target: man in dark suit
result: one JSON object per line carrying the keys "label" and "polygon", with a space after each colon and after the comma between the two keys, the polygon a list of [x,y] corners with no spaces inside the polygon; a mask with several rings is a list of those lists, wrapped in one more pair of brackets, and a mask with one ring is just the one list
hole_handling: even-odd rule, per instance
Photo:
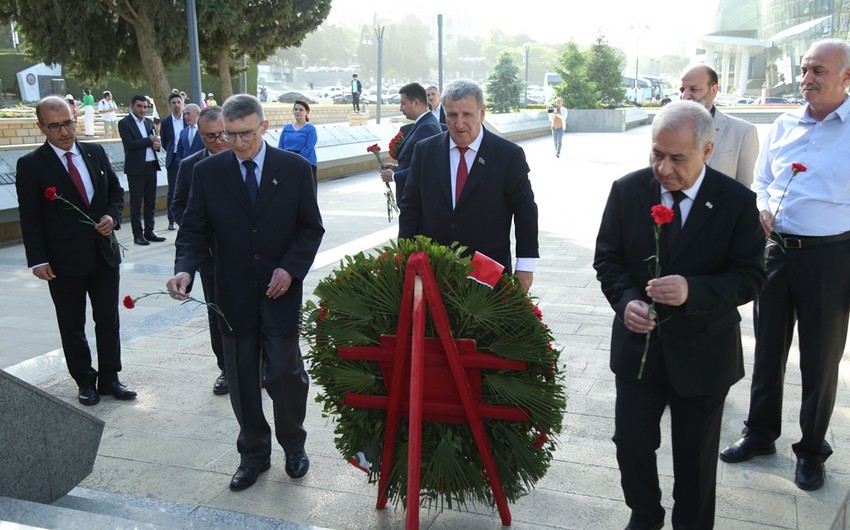
{"label": "man in dark suit", "polygon": [[[198,133],[197,120],[201,110],[199,106],[194,104],[187,104],[183,113],[184,127],[179,136],[175,158],[178,165],[187,157],[204,149],[204,144],[201,137]],[[173,207],[173,196],[172,198],[172,209]]]}
{"label": "man in dark suit", "polygon": [[424,88],[417,83],[412,83],[402,87],[399,91],[400,95],[400,109],[406,118],[415,122],[404,126],[401,130],[403,135],[402,145],[397,156],[397,164],[387,163],[380,172],[383,182],[396,182],[396,199],[401,201],[414,147],[418,141],[441,133],[441,128],[435,117],[429,112]]}
{"label": "man in dark suit", "polygon": [[[176,222],[182,226],[185,211],[191,189],[192,176],[195,165],[209,156],[226,150],[230,147],[223,138],[224,124],[220,106],[211,106],[202,110],[197,119],[198,134],[206,148],[182,160],[178,172],[172,206]],[[221,333],[216,312],[209,305],[207,309],[211,346],[216,358],[220,373],[214,382],[213,391],[214,395],[224,395],[230,392],[226,376]],[[215,289],[214,261],[212,255],[214,251],[212,239],[210,241],[209,255],[199,267],[199,271],[205,300],[209,304],[216,304]]]}
{"label": "man in dark suit", "polygon": [[527,290],[532,285],[535,260],[538,256],[538,237],[537,208],[528,175],[529,170],[523,150],[518,146],[486,130],[483,125],[485,109],[482,90],[475,82],[461,79],[448,84],[442,97],[448,124],[448,132],[427,138],[416,144],[400,206],[399,237],[407,238],[422,234],[445,246],[456,241],[469,248],[469,253],[478,251],[501,263],[509,275],[512,270],[510,229],[513,221],[515,228],[516,250],[516,273]]}
{"label": "man in dark suit", "polygon": [[[79,388],[78,401],[84,405],[96,405],[100,400],[98,394],[110,394],[119,399],[133,399],[137,395],[118,381],[121,364],[118,310],[120,247],[111,237],[120,224],[124,193],[101,145],[76,143],[76,124],[69,105],[61,97],[51,96],[41,100],[36,107],[37,125],[47,139],[43,145],[18,160],[16,185],[21,226],[27,261],[35,276],[47,282],[54,305],[67,367]],[[93,370],[91,353],[85,332],[87,295],[91,302],[97,345],[98,371]],[[59,199],[53,199],[46,194],[48,187],[79,210]]]}
{"label": "man in dark suit", "polygon": [[260,372],[261,356],[265,357],[266,389],[273,402],[276,438],[286,453],[285,472],[292,478],[302,478],[310,468],[305,448],[306,432],[303,427],[309,382],[300,354],[298,330],[303,281],[310,268],[324,233],[310,162],[298,155],[270,147],[262,138],[268,127],[258,98],[240,93],[227,99],[222,108],[227,139],[232,149],[209,157],[195,164],[189,201],[176,242],[175,275],[167,283],[168,289],[182,293],[174,297],[182,298],[195,272],[209,256],[210,238],[214,245],[216,301],[228,322],[220,321],[225,365],[230,391],[231,403],[240,426],[237,447],[242,460],[229,485],[234,490],[249,488],[270,465],[271,431],[263,413]]}
{"label": "man in dark suit", "polygon": [[[161,143],[160,138],[154,129],[152,121],[144,116],[148,105],[145,96],[137,95],[132,98],[130,113],[119,121],[118,127],[124,150],[125,160],[124,172],[127,176],[130,194],[130,216],[135,245],[149,245],[150,241],[161,242],[166,240],[154,233],[156,191],[159,166],[155,151],[159,150]],[[144,204],[144,229],[142,223],[142,210]]]}
{"label": "man in dark suit", "polygon": [[437,119],[443,131],[447,130],[445,111],[440,101],[441,95],[439,88],[431,84],[426,90],[426,95],[430,107],[430,111]]}
{"label": "man in dark suit", "polygon": [[[731,385],[744,376],[738,307],[756,298],[766,281],[763,256],[765,240],[759,222],[754,195],[741,184],[704,165],[712,153],[713,124],[710,113],[701,105],[686,100],[666,105],[653,120],[652,146],[653,166],[627,175],[613,183],[598,233],[594,264],[603,292],[616,313],[612,330],[610,366],[616,377],[615,442],[625,500],[633,512],[627,529],[659,529],[665,524],[654,454],[660,445],[659,421],[668,404],[671,416],[675,503],[672,518],[673,528],[706,529],[714,527],[717,454],[724,400]],[[650,210],[660,203],[676,212],[671,223],[660,225],[660,277],[654,278],[651,258],[656,258],[655,223]]]}
{"label": "man in dark suit", "polygon": [[177,156],[179,137],[185,126],[184,119],[184,98],[180,92],[172,92],[169,97],[169,104],[172,112],[160,122],[159,127],[161,138],[161,142],[165,149],[165,165],[167,173],[168,190],[167,195],[167,206],[168,230],[175,230],[173,211],[171,211],[176,177],[179,167],[179,160]]}

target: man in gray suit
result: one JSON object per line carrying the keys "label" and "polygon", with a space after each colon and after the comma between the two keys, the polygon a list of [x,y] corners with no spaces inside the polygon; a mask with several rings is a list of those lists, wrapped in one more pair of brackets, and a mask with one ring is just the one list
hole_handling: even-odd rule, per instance
{"label": "man in gray suit", "polygon": [[712,114],[714,125],[714,151],[707,163],[708,166],[737,180],[749,188],[752,183],[754,167],[759,149],[757,131],[754,125],[742,120],[722,113],[713,104],[719,89],[717,72],[705,65],[696,65],[685,70],[681,78],[680,99],[694,101],[703,105]]}

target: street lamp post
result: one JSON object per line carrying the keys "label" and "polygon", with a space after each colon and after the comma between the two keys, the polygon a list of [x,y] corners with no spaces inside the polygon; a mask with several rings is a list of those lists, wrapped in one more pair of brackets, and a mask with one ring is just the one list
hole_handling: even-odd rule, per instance
{"label": "street lamp post", "polygon": [[642,29],[649,29],[649,26],[642,28],[638,22],[634,27],[636,34],[636,48],[635,65],[634,88],[634,102],[636,106],[638,104],[639,68],[640,39],[640,33]]}
{"label": "street lamp post", "polygon": [[528,97],[528,88],[529,66],[529,51],[530,47],[526,45],[524,49],[525,55],[525,87],[524,106],[527,107],[529,102]]}
{"label": "street lamp post", "polygon": [[380,125],[381,119],[382,91],[382,45],[385,26],[376,24],[374,29],[378,46],[377,65],[377,92],[376,115],[376,123]]}

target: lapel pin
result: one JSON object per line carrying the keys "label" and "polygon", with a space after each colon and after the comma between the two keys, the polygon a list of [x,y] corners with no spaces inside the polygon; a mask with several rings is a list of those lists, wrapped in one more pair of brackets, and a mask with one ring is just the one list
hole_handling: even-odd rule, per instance
{"label": "lapel pin", "polygon": [[706,207],[710,209],[714,208],[712,203],[707,201],[705,204]]}
{"label": "lapel pin", "polygon": [[481,156],[480,158],[479,156],[478,161],[481,165],[485,165],[485,161]]}
{"label": "lapel pin", "polygon": [[276,186],[278,185],[278,182],[276,178],[272,180],[273,185]]}

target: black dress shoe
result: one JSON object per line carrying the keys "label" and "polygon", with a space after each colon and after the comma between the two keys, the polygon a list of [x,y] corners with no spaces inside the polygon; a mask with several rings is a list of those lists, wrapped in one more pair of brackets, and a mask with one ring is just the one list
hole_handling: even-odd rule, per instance
{"label": "black dress shoe", "polygon": [[129,400],[134,399],[138,396],[136,392],[127,388],[124,384],[117,380],[109,383],[102,383],[98,385],[98,393],[102,395],[111,395],[115,398],[121,400]]}
{"label": "black dress shoe", "polygon": [[744,436],[733,444],[722,450],[720,454],[720,460],[729,463],[738,463],[746,461],[756,456],[774,454],[776,451],[775,443],[771,443],[764,445],[758,445],[750,438]]}
{"label": "black dress shoe", "polygon": [[162,242],[166,241],[166,238],[157,235],[153,232],[147,232],[149,233],[145,233],[144,238],[149,241],[152,242]]}
{"label": "black dress shoe", "polygon": [[266,460],[263,464],[258,467],[246,467],[240,466],[234,474],[229,486],[231,490],[237,491],[245,489],[253,485],[261,473],[267,471],[270,467],[270,461]]}
{"label": "black dress shoe", "polygon": [[814,459],[800,457],[797,462],[794,481],[798,488],[807,491],[819,490],[824,484],[825,472],[824,464]]}
{"label": "black dress shoe", "polygon": [[134,240],[134,244],[138,245],[142,245],[147,246],[145,245],[150,245],[149,241],[143,237],[135,237]]}
{"label": "black dress shoe", "polygon": [[229,385],[224,371],[221,371],[220,375],[216,379],[213,386],[213,393],[216,395],[225,395],[229,393]]}
{"label": "black dress shoe", "polygon": [[176,229],[175,224],[174,222],[170,222],[168,225],[168,230],[172,231]]}
{"label": "black dress shoe", "polygon": [[288,476],[294,479],[298,479],[304,477],[308,472],[310,463],[307,454],[303,450],[295,453],[286,455],[285,471]]}
{"label": "black dress shoe", "polygon": [[624,530],[659,530],[663,528],[664,524],[663,515],[660,522],[648,523],[639,518],[633,513],[628,523]]}
{"label": "black dress shoe", "polygon": [[100,402],[100,398],[95,390],[94,386],[86,386],[79,389],[78,399],[81,404],[86,406],[90,406],[98,404]]}

